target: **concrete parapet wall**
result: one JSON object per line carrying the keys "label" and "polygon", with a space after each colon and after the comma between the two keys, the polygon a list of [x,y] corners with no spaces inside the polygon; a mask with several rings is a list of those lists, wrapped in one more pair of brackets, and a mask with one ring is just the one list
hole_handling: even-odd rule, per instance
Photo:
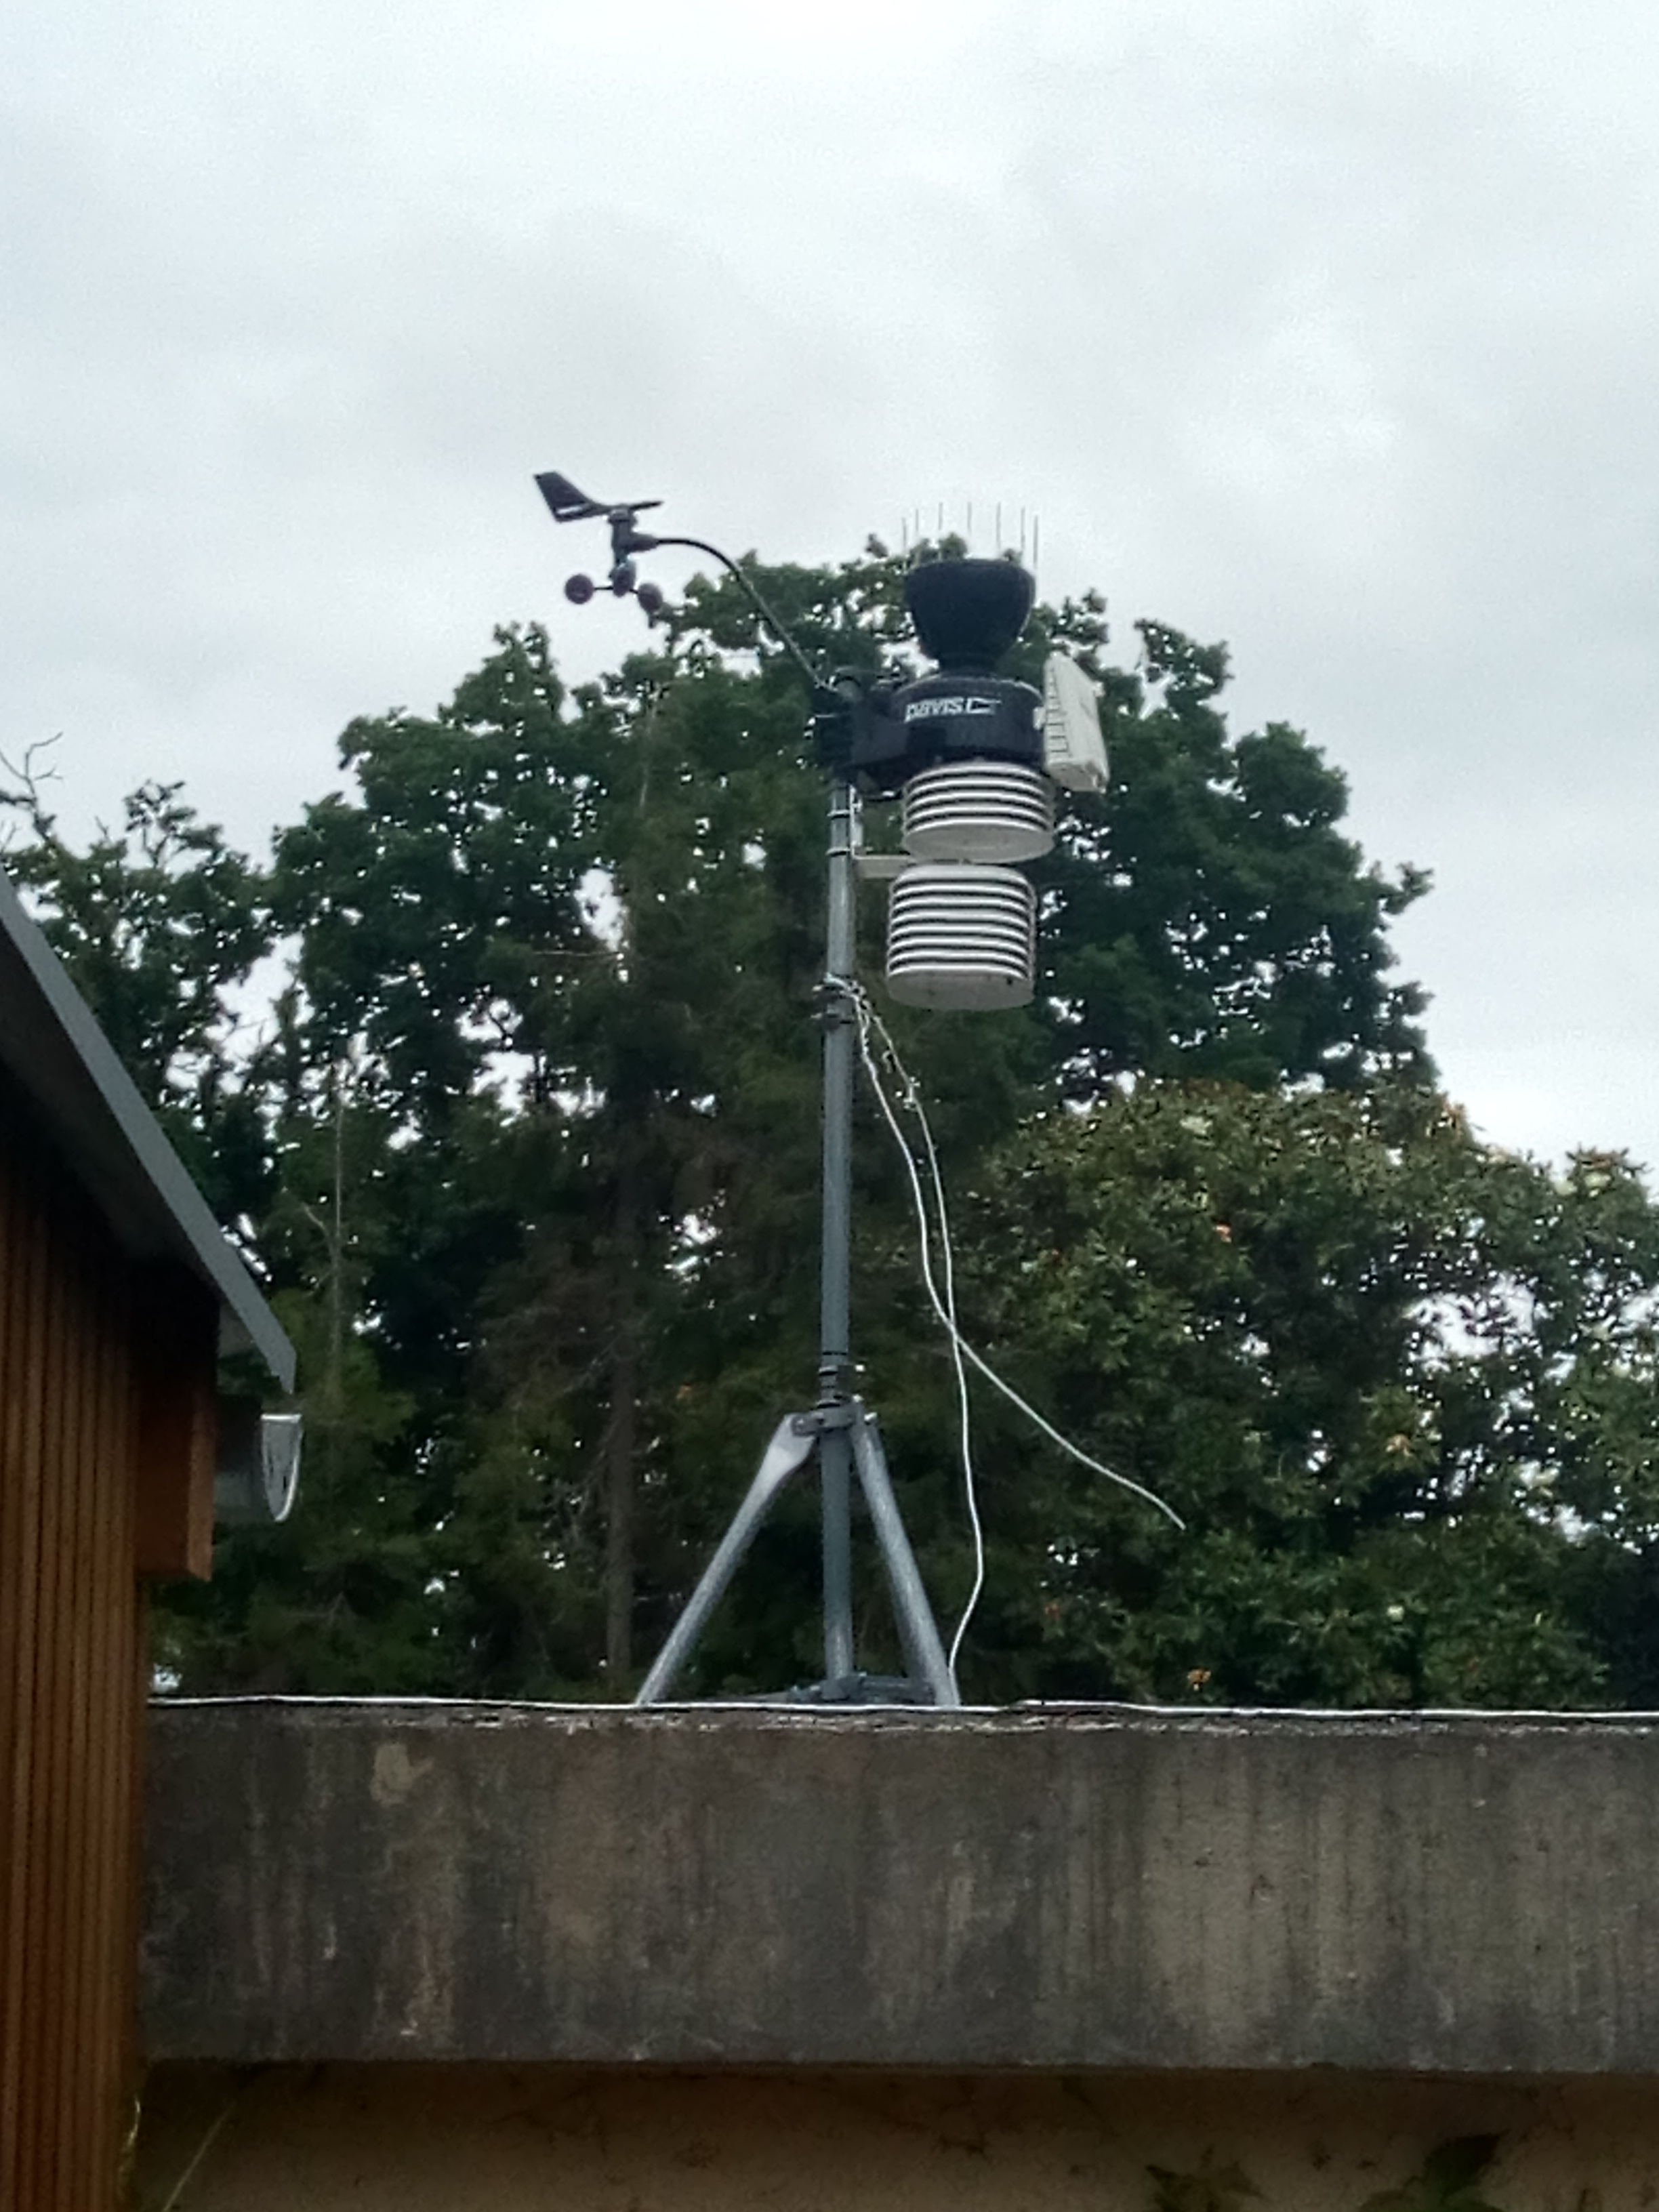
{"label": "concrete parapet wall", "polygon": [[1320,2067],[1449,2075],[1659,2072],[1659,1722],[1644,1717],[1238,1715],[1097,1708],[944,1715],[240,1701],[163,1705],[155,1711],[150,1756],[144,2037],[151,2057],[231,2062],[407,2059],[757,2066],[1210,2071]]}

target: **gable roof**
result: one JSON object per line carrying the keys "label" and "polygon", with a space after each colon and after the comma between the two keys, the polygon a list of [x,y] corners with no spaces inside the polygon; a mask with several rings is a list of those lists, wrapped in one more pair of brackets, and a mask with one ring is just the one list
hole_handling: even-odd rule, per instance
{"label": "gable roof", "polygon": [[214,1292],[220,1305],[222,1347],[256,1351],[284,1389],[294,1387],[295,1350],[240,1257],[228,1239],[42,933],[25,911],[12,884],[0,870],[0,1063],[35,1105],[60,1150],[124,1247],[136,1257],[179,1261]]}

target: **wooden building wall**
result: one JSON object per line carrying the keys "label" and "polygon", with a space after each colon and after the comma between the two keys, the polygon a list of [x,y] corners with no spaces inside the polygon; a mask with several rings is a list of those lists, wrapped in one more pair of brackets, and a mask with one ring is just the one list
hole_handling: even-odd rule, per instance
{"label": "wooden building wall", "polygon": [[0,1082],[0,2212],[100,2212],[117,2204],[124,2148],[133,2122],[139,1758],[147,1669],[140,1570],[204,1572],[210,1555],[215,1306],[185,1271],[135,1269],[9,1085]]}

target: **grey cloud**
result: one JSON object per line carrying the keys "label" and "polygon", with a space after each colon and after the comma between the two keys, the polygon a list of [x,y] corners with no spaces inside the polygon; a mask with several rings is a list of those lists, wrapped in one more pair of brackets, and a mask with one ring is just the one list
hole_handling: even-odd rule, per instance
{"label": "grey cloud", "polygon": [[544,611],[577,670],[628,642],[618,611],[569,619],[557,583],[597,551],[550,529],[527,485],[532,469],[557,464],[607,491],[665,493],[680,525],[785,558],[837,557],[917,505],[1041,513],[1047,588],[1106,587],[1118,622],[1152,612],[1234,645],[1238,714],[1300,722],[1347,768],[1367,848],[1433,866],[1440,889],[1401,929],[1404,960],[1436,993],[1433,1041],[1480,1120],[1510,1143],[1626,1142],[1659,1159],[1647,946],[1659,924],[1649,860],[1659,494],[1659,276],[1649,250],[1659,175],[1646,100],[1659,31],[1612,4],[1577,9],[1252,0],[848,9],[831,22],[748,8],[594,9],[499,0],[468,11],[255,4],[228,13],[38,3],[21,21],[0,135],[6,323],[0,342],[0,748],[63,727],[70,813],[107,812],[141,775],[172,774],[248,841],[333,781],[332,738],[350,714],[444,695],[504,618]]}

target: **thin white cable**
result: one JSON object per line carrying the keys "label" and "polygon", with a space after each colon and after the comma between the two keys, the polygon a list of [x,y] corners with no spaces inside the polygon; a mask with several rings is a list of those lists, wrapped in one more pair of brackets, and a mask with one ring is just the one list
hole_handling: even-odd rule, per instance
{"label": "thin white cable", "polygon": [[[951,1641],[947,1661],[954,1680],[958,1651],[983,1591],[986,1571],[984,1536],[977,1496],[977,1481],[972,1457],[970,1401],[964,1365],[965,1344],[957,1322],[954,1254],[944,1185],[930,1127],[916,1084],[902,1060],[879,1014],[860,992],[864,1013],[887,1054],[901,1085],[901,1102],[915,1114],[922,1129],[929,1166],[940,1245],[944,1285],[942,1315],[950,1343],[957,1387],[960,1418],[960,1444],[966,1501],[974,1539],[975,1570],[974,1583]],[[917,1214],[925,1260],[929,1226],[925,1210]],[[894,1130],[909,1163],[913,1158],[901,1133]],[[916,1178],[912,1170],[913,1192],[916,1190]]]}
{"label": "thin white cable", "polygon": [[[948,1667],[954,1680],[959,1650],[982,1595],[986,1576],[985,1543],[977,1497],[977,1481],[971,1455],[970,1402],[964,1366],[964,1342],[957,1324],[954,1281],[955,1264],[945,1188],[931,1128],[916,1082],[902,1061],[880,1015],[866,999],[868,1018],[900,1080],[902,1102],[915,1115],[922,1131],[929,1169],[942,1255],[945,1317],[958,1390],[965,1496],[974,1538],[975,1571],[974,1582],[951,1641]],[[927,1226],[925,1216],[919,1221],[925,1242]]]}
{"label": "thin white cable", "polygon": [[[958,1652],[985,1583],[984,1533],[978,1509],[971,1449],[971,1416],[961,1334],[955,1320],[953,1261],[941,1204],[941,1228],[946,1290],[942,1301],[932,1270],[930,1227],[921,1182],[913,1152],[895,1114],[870,1047],[871,1028],[879,1021],[860,986],[850,989],[858,1019],[860,1056],[879,1106],[905,1163],[917,1222],[921,1275],[931,1304],[945,1327],[951,1348],[958,1394],[960,1447],[966,1497],[974,1539],[975,1569],[973,1586],[949,1648],[946,1668],[955,1687]],[[908,1082],[908,1076],[894,1055],[901,1082]]]}
{"label": "thin white cable", "polygon": [[[1187,1526],[1183,1518],[1156,1492],[1093,1458],[1061,1432],[1006,1382],[956,1329],[955,1322],[939,1298],[924,1249],[922,1279],[937,1316],[959,1346],[964,1358],[1055,1445],[1083,1467],[1151,1504],[1184,1533]],[[924,1219],[919,1176],[908,1145],[890,1109],[864,1035],[866,1023],[875,1030],[908,1092],[908,1098],[922,1125],[937,1176],[937,1158],[921,1097],[884,1024],[859,984],[852,987],[860,1011],[860,1038],[865,1064],[886,1119],[906,1159],[920,1219]]]}
{"label": "thin white cable", "polygon": [[963,1358],[963,1342],[957,1325],[954,1280],[954,1257],[944,1188],[929,1126],[915,1085],[907,1079],[908,1101],[924,1130],[939,1232],[948,1330],[960,1409],[960,1439],[966,1499],[974,1539],[975,1571],[974,1582],[953,1637],[948,1656],[949,1669],[954,1682],[959,1650],[981,1595],[986,1578],[985,1542],[977,1497],[977,1482],[971,1454],[970,1402]]}

